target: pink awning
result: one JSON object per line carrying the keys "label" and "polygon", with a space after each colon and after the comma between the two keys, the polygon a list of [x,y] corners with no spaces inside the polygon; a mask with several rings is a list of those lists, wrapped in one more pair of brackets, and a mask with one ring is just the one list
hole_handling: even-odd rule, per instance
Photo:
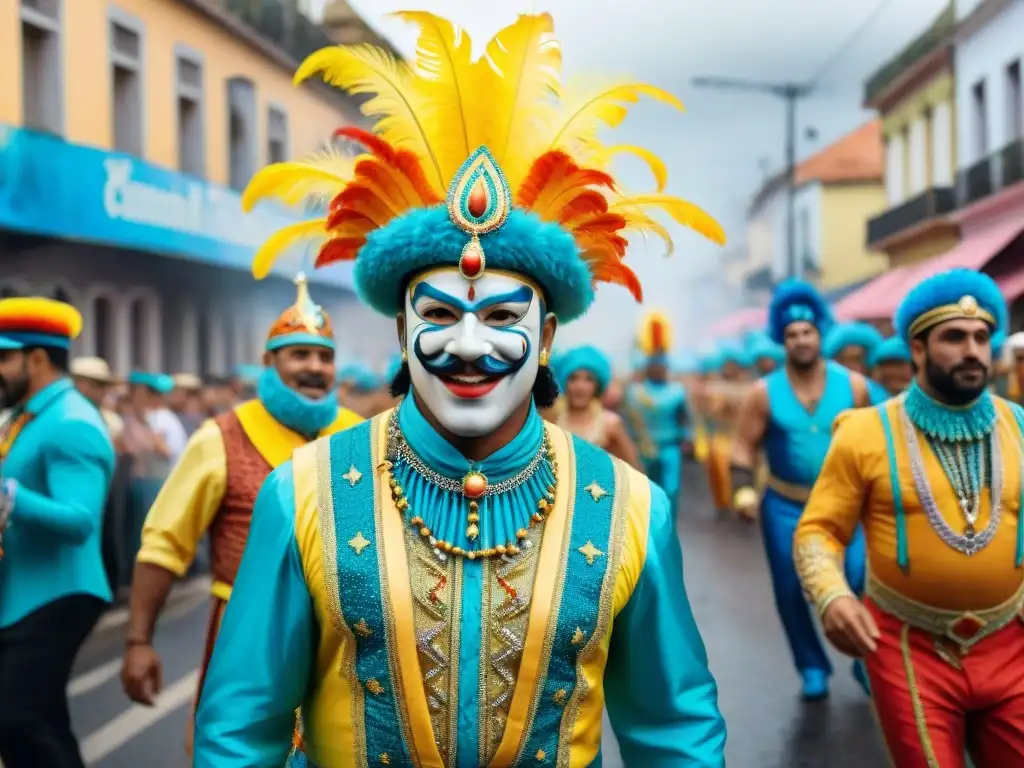
{"label": "pink awning", "polygon": [[1018,219],[998,224],[967,234],[955,247],[945,253],[922,262],[895,269],[885,273],[848,296],[838,303],[835,309],[837,315],[844,320],[869,320],[891,317],[908,291],[924,278],[942,271],[957,268],[977,270],[983,267],[1017,237],[1024,228],[1024,223]]}
{"label": "pink awning", "polygon": [[717,338],[725,337],[739,334],[766,326],[766,312],[764,308],[753,307],[736,311],[714,323],[706,330],[709,336]]}
{"label": "pink awning", "polygon": [[1014,302],[1024,294],[1024,268],[1016,272],[1002,276],[996,280],[998,286],[1005,300],[1009,303]]}

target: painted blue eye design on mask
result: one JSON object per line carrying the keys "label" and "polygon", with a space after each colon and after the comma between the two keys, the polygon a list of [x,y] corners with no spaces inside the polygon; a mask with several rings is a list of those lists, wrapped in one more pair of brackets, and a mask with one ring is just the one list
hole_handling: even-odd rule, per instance
{"label": "painted blue eye design on mask", "polygon": [[[510,374],[520,369],[529,358],[532,345],[525,330],[517,326],[526,317],[535,298],[534,290],[526,285],[502,294],[484,297],[477,301],[468,301],[449,294],[425,283],[420,283],[414,288],[410,303],[419,322],[413,332],[413,352],[424,368],[434,375],[441,376],[464,372],[468,365],[483,375],[498,376]],[[486,327],[475,334],[472,329],[453,327],[461,323]],[[454,355],[446,350],[453,342],[457,342],[459,353]]]}

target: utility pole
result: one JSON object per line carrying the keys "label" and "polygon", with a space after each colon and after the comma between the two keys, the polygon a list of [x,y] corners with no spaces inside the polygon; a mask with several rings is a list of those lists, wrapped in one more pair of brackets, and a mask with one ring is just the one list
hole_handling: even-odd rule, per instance
{"label": "utility pole", "polygon": [[723,77],[699,77],[693,79],[692,84],[697,88],[765,93],[784,100],[786,108],[786,128],[785,151],[787,191],[786,208],[786,230],[787,272],[789,276],[800,278],[803,276],[803,259],[797,254],[795,197],[796,183],[795,177],[797,158],[797,102],[813,93],[813,85],[797,83],[775,83]]}

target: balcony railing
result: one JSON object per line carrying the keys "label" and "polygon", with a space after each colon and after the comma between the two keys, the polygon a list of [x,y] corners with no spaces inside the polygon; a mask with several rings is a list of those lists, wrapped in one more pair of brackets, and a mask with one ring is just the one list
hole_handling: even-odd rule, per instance
{"label": "balcony railing", "polygon": [[952,212],[956,207],[956,197],[953,187],[939,187],[930,189],[919,195],[870,219],[867,223],[867,243],[876,243],[930,219]]}
{"label": "balcony railing", "polygon": [[1020,138],[1000,149],[991,153],[958,174],[958,195],[960,206],[966,206],[983,199],[1007,187],[1024,181],[1024,138]]}

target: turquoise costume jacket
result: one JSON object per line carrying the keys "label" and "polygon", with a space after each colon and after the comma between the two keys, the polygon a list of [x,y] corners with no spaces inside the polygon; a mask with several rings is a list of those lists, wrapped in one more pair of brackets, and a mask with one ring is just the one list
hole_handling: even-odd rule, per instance
{"label": "turquoise costume jacket", "polygon": [[[219,635],[197,713],[194,768],[280,768],[287,759],[295,708],[302,707],[304,741],[309,765],[324,768],[388,765],[460,768],[480,766],[600,765],[601,722],[605,703],[627,764],[649,768],[722,768],[726,729],[717,705],[717,690],[683,585],[681,552],[665,494],[639,473],[595,447],[532,415],[517,439],[478,466],[492,483],[516,472],[547,433],[559,470],[550,513],[513,555],[482,559],[438,555],[408,520],[422,514],[436,536],[457,544],[465,523],[464,499],[448,500],[435,487],[393,465],[410,507],[400,512],[382,475],[390,414],[304,447],[270,476],[257,501],[249,541]],[[456,478],[465,459],[426,425],[412,398],[405,398],[397,421],[416,454],[430,457],[430,469]],[[519,498],[498,497],[490,507],[481,506],[481,545],[487,547],[537,510],[528,482]]]}
{"label": "turquoise costume jacket", "polygon": [[109,434],[99,411],[76,390],[67,378],[54,382],[29,399],[25,407],[30,417],[14,441],[3,465],[3,478],[16,481],[13,510],[4,537],[4,555],[0,562],[0,629],[11,625],[43,606],[69,594],[88,594],[109,602],[112,597],[102,561],[101,542],[103,515],[116,458]]}

